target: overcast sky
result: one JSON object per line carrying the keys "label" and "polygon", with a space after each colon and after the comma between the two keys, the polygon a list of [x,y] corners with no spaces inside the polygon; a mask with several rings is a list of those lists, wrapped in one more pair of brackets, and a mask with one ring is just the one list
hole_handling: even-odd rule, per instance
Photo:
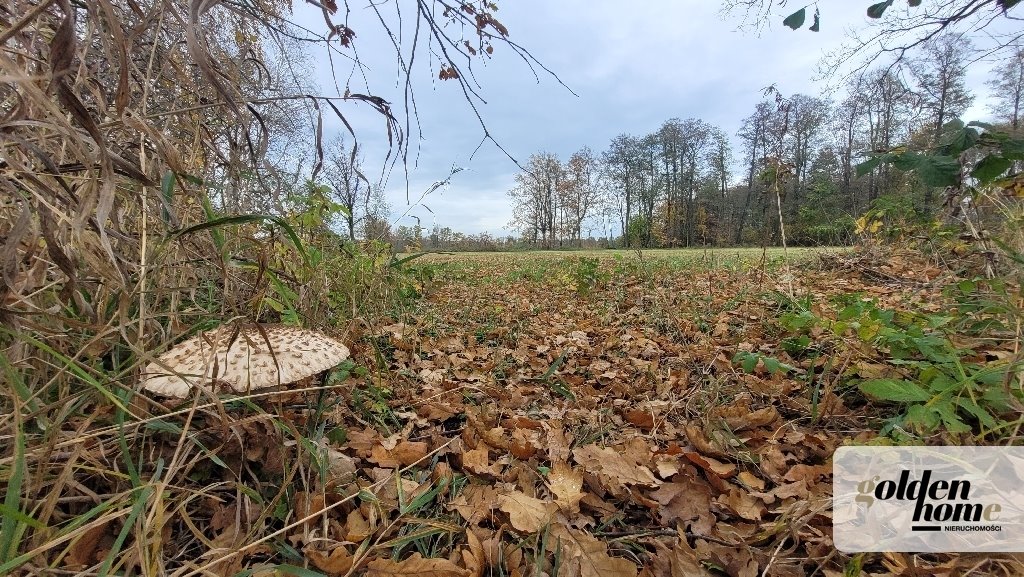
{"label": "overcast sky", "polygon": [[[572,91],[538,68],[539,83],[527,65],[507,47],[496,44],[493,59],[474,64],[483,102],[477,107],[493,137],[521,163],[536,151],[554,152],[563,160],[586,144],[599,154],[620,133],[642,135],[654,131],[666,119],[695,117],[719,126],[734,137],[742,118],[750,114],[766,87],[773,84],[784,94],[820,94],[826,83],[813,81],[822,55],[842,44],[846,29],[864,24],[866,1],[823,2],[821,32],[793,31],[781,26],[782,12],[761,32],[738,30],[739,17],[724,18],[717,12],[721,2],[694,0],[625,3],[620,0],[500,0],[497,18],[510,30],[510,37],[555,73]],[[426,49],[418,52],[414,81],[422,140],[414,127],[409,152],[419,158],[409,164],[409,205],[406,200],[406,179],[400,164],[391,174],[385,192],[396,219],[407,211],[428,228],[435,224],[468,233],[511,234],[512,205],[507,194],[518,167],[492,144],[486,142],[470,161],[484,133],[457,82],[436,80],[438,61],[428,61]],[[394,103],[401,120],[403,96],[392,45],[374,26],[376,17],[357,0],[350,3],[357,51],[368,68],[364,75],[376,94]],[[353,106],[343,109],[356,129],[367,170],[379,176],[387,146],[381,119]],[[324,94],[334,94],[335,77],[343,90],[351,65],[336,59],[334,75],[323,49],[313,51],[313,73]],[[987,117],[983,72],[969,78],[978,97],[968,119]],[[421,201],[429,209],[414,204],[430,184],[446,177],[453,166],[466,169],[453,177],[450,185],[432,193]],[[314,30],[324,28],[322,17],[297,3],[296,20]],[[327,120],[325,135],[342,130],[340,122]],[[363,91],[361,75],[352,80],[353,92]],[[381,11],[393,11],[393,3],[385,3]],[[397,224],[414,224],[408,215]],[[410,39],[412,30],[401,31]]]}

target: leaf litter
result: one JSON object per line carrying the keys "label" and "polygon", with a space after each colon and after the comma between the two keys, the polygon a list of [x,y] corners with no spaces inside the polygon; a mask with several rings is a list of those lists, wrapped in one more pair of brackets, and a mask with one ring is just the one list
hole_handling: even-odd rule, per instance
{"label": "leaf litter", "polygon": [[[203,537],[199,561],[210,572],[227,575],[248,568],[253,576],[289,573],[266,561],[283,557],[322,575],[403,575],[656,577],[690,575],[953,575],[973,567],[974,573],[1011,574],[1022,568],[1019,557],[869,555],[851,556],[835,551],[831,537],[831,454],[842,443],[876,440],[880,411],[836,384],[857,371],[885,373],[895,370],[876,353],[850,344],[831,348],[832,361],[791,355],[780,345],[780,297],[790,288],[769,269],[739,265],[717,267],[602,260],[607,277],[582,296],[565,261],[524,258],[434,262],[435,279],[414,311],[353,336],[353,360],[366,371],[348,370],[331,392],[342,397],[323,417],[344,432],[338,439],[321,432],[300,438],[320,442],[319,448],[283,440],[314,421],[309,403],[277,402],[278,420],[256,415],[207,427],[204,445],[215,448],[225,467],[197,464],[199,478],[221,475],[238,489],[211,493],[204,501],[205,520],[186,506],[170,516]],[[794,281],[797,292],[811,295],[819,313],[827,316],[829,299],[844,294],[868,294],[894,308],[942,307],[942,293],[920,261],[887,259],[882,274],[852,274],[826,259],[802,267]],[[320,471],[317,482],[284,498],[285,509],[267,513],[262,495],[243,488],[228,471],[260,470],[286,492],[289,461]],[[85,533],[62,563],[70,570],[100,559],[117,532],[106,522]],[[273,539],[250,543],[251,526],[267,522],[268,515],[281,519]],[[774,370],[761,356],[747,372],[736,359],[741,352],[761,354],[790,369]]]}

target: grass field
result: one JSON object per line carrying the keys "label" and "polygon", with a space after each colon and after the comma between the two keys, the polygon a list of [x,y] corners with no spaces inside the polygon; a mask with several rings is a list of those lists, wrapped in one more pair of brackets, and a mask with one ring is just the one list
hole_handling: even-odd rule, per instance
{"label": "grass field", "polygon": [[[743,247],[741,248],[705,248],[645,249],[641,251],[626,249],[592,249],[548,250],[501,252],[434,252],[424,258],[435,261],[473,259],[503,259],[508,257],[531,258],[551,258],[582,257],[606,259],[631,258],[645,258],[650,260],[698,262],[703,261],[715,262],[729,260],[751,262],[759,260],[766,255],[771,262],[784,257],[784,250],[780,247],[759,248]],[[833,253],[849,251],[849,247],[793,247],[785,251],[788,256],[796,262],[821,253]]]}

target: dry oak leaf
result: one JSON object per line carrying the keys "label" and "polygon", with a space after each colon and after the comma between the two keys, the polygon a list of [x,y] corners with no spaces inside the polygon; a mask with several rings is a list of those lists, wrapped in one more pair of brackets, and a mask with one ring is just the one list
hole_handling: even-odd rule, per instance
{"label": "dry oak leaf", "polygon": [[681,536],[677,541],[674,548],[670,549],[669,544],[653,538],[643,541],[654,547],[654,554],[649,556],[649,564],[640,577],[650,576],[665,577],[710,577],[714,574],[698,561],[695,550],[688,545],[685,536]]}
{"label": "dry oak leaf", "polygon": [[470,577],[470,570],[460,568],[448,559],[432,558],[422,558],[419,553],[413,553],[410,557],[402,561],[396,562],[389,559],[375,559],[368,564],[366,577],[381,577],[404,576],[427,577]]}
{"label": "dry oak leaf", "polygon": [[648,468],[626,458],[622,453],[612,448],[593,445],[587,445],[573,450],[572,454],[575,461],[583,467],[586,472],[598,474],[607,487],[615,494],[620,494],[625,485],[657,486],[661,483]]}
{"label": "dry oak leaf", "polygon": [[716,501],[725,505],[731,511],[744,519],[755,521],[760,521],[765,511],[763,503],[747,492],[737,487],[733,486],[728,493],[720,495]]}
{"label": "dry oak leaf", "polygon": [[721,478],[730,478],[736,474],[737,466],[732,463],[725,463],[712,458],[704,456],[694,452],[688,452],[683,454],[688,460],[697,465],[709,473],[711,473]]}
{"label": "dry oak leaf", "polygon": [[467,529],[465,532],[467,544],[465,548],[461,549],[461,553],[462,559],[471,577],[482,577],[484,570],[488,567],[487,556],[480,538],[474,533],[472,529]]}
{"label": "dry oak leaf", "polygon": [[587,533],[560,525],[553,525],[551,531],[551,538],[548,543],[548,549],[553,552],[558,546],[562,548],[563,564],[558,573],[558,577],[637,577],[638,569],[634,563],[627,559],[608,555],[607,544]]}
{"label": "dry oak leaf", "polygon": [[[87,530],[71,545],[69,553],[64,560],[65,568],[83,569],[102,559],[112,543],[112,537],[108,533],[110,521],[95,526]],[[107,539],[111,542],[107,547],[102,546]]]}
{"label": "dry oak leaf", "polygon": [[727,458],[726,454],[718,448],[713,445],[708,439],[701,428],[695,425],[685,425],[684,431],[688,441],[698,452],[704,455],[708,455],[721,458]]}
{"label": "dry oak leaf", "polygon": [[501,475],[502,466],[498,463],[490,464],[487,445],[481,443],[476,449],[465,451],[462,455],[462,467],[469,472],[482,477],[489,478],[497,477]]}
{"label": "dry oak leaf", "polygon": [[641,429],[646,430],[650,430],[654,428],[655,424],[655,420],[654,415],[651,411],[639,409],[630,409],[625,412],[625,417],[628,422]]}
{"label": "dry oak leaf", "polygon": [[551,517],[558,507],[553,503],[531,497],[519,491],[512,491],[498,496],[499,508],[509,514],[510,522],[515,529],[528,533],[535,533],[550,523]]}
{"label": "dry oak leaf", "polygon": [[712,499],[711,490],[707,485],[698,480],[690,479],[683,475],[677,475],[676,482],[664,484],[655,491],[650,494],[651,498],[661,505],[659,516],[663,526],[670,527],[678,523],[685,525],[690,524],[694,533],[704,534],[715,524],[715,518],[710,511]]}
{"label": "dry oak leaf", "polygon": [[763,491],[765,488],[765,484],[764,480],[747,471],[743,471],[738,474],[737,479],[745,486],[750,489],[758,491]]}
{"label": "dry oak leaf", "polygon": [[477,524],[491,516],[491,512],[499,498],[497,492],[492,485],[469,485],[447,505],[449,510],[454,509],[471,525]]}
{"label": "dry oak leaf", "polygon": [[404,466],[409,466],[419,461],[425,457],[429,450],[427,443],[402,440],[391,452],[391,456],[396,459]]}
{"label": "dry oak leaf", "polygon": [[758,577],[758,564],[749,550],[735,546],[727,546],[700,540],[696,540],[696,550],[698,558],[723,568],[726,573],[732,577]]}
{"label": "dry oak leaf", "polygon": [[556,498],[555,504],[565,513],[574,513],[579,511],[579,504],[584,495],[582,491],[583,479],[582,471],[574,469],[564,462],[556,462],[551,468],[547,480],[549,488]]}
{"label": "dry oak leaf", "polygon": [[343,546],[339,545],[328,553],[316,549],[309,545],[304,550],[305,556],[316,568],[332,577],[339,577],[348,573],[352,566],[354,559],[353,555]]}
{"label": "dry oak leaf", "polygon": [[373,529],[370,524],[363,516],[358,508],[349,512],[346,522],[346,531],[345,540],[353,542],[361,542],[373,533]]}
{"label": "dry oak leaf", "polygon": [[546,442],[549,460],[552,462],[564,461],[568,459],[571,453],[570,446],[573,437],[566,435],[562,421],[557,419],[553,419],[542,423],[545,430]]}

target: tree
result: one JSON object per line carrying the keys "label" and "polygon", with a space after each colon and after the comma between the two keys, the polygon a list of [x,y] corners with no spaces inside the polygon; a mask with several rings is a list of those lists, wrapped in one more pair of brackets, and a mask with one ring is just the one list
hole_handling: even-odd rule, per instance
{"label": "tree", "polygon": [[382,187],[372,186],[366,202],[362,208],[361,235],[364,240],[377,240],[387,242],[391,242],[391,229],[390,220],[391,208],[384,196]]}
{"label": "tree", "polygon": [[755,111],[743,120],[738,135],[741,140],[744,151],[747,176],[747,183],[742,207],[738,207],[738,214],[736,218],[735,243],[741,244],[743,236],[743,231],[749,217],[755,192],[759,182],[758,167],[769,154],[778,138],[776,137],[777,131],[773,126],[777,124],[776,111],[770,102],[761,102],[756,107]]}
{"label": "tree", "polygon": [[358,158],[350,152],[343,138],[339,136],[331,140],[328,145],[326,155],[326,166],[324,170],[324,179],[333,191],[334,198],[343,208],[345,212],[342,216],[349,241],[354,241],[356,237],[357,226],[361,223],[366,213],[364,208],[368,204],[370,187],[368,182],[362,174]]}
{"label": "tree", "polygon": [[[729,225],[731,214],[728,205],[728,193],[731,167],[733,163],[733,157],[732,148],[726,133],[716,126],[712,132],[711,138],[712,142],[709,154],[709,162],[711,169],[711,177],[715,182],[717,199],[716,210],[723,225]],[[726,239],[725,232],[729,226],[723,226],[718,231],[715,239],[719,242]]]}
{"label": "tree", "polygon": [[559,190],[564,180],[563,168],[557,156],[551,153],[541,152],[530,156],[524,167],[524,171],[515,176],[516,186],[508,193],[514,203],[513,225],[518,227],[526,237],[535,243],[539,240],[543,248],[551,248],[558,237]]}
{"label": "tree", "polygon": [[577,242],[581,240],[583,223],[591,214],[600,200],[600,161],[591,149],[585,146],[569,158],[564,169],[566,180],[562,188],[563,194],[561,205],[567,216],[570,238]]}
{"label": "tree", "polygon": [[956,118],[965,112],[974,99],[966,85],[966,63],[971,50],[971,42],[961,37],[946,34],[934,38],[925,43],[922,56],[913,60],[911,69],[921,101],[921,107],[928,116],[933,130],[933,141],[937,141],[946,122]]}
{"label": "tree", "polygon": [[1005,61],[993,70],[993,76],[987,83],[996,99],[996,104],[992,107],[994,112],[1015,131],[1020,129],[1022,113],[1022,105],[1024,105],[1024,47],[1018,47],[1016,51]]}
{"label": "tree", "polygon": [[617,207],[620,223],[620,228],[627,246],[629,242],[629,237],[626,233],[635,211],[635,200],[637,196],[639,178],[638,155],[639,143],[637,138],[627,134],[621,134],[613,139],[608,149],[603,155],[603,161],[610,186],[609,194],[611,204]]}
{"label": "tree", "polygon": [[[867,131],[862,146],[872,150],[887,150],[908,139],[912,133],[913,117],[922,99],[911,91],[898,75],[886,68],[863,75],[862,90],[859,97]],[[879,197],[881,190],[892,191],[894,174],[886,164],[871,172],[869,176],[867,202],[872,202]]]}
{"label": "tree", "polygon": [[831,112],[831,106],[826,100],[797,93],[789,99],[790,129],[788,133],[789,147],[792,156],[791,161],[794,168],[794,176],[790,193],[786,197],[789,206],[788,215],[793,218],[798,214],[804,194],[811,162],[822,144],[825,123]]}

